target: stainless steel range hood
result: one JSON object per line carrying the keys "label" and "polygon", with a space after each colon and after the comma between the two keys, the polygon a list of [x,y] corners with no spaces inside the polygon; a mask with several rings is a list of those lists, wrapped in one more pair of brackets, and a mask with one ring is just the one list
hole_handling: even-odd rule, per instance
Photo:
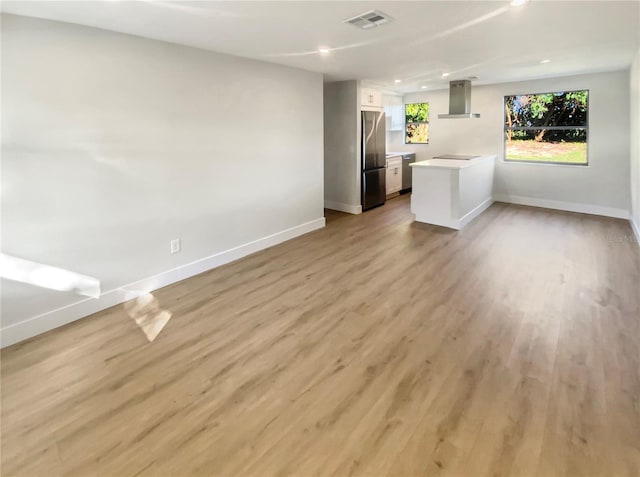
{"label": "stainless steel range hood", "polygon": [[450,89],[449,110],[449,114],[439,114],[437,118],[444,119],[457,119],[480,118],[480,113],[471,113],[471,80],[457,80],[450,82]]}

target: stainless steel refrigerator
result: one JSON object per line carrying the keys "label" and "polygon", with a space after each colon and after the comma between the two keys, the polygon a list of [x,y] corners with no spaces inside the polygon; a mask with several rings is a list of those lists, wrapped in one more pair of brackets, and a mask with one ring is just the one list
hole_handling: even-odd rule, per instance
{"label": "stainless steel refrigerator", "polygon": [[385,116],[383,112],[367,111],[362,111],[362,141],[361,162],[362,166],[361,191],[362,206],[363,210],[367,210],[385,203],[386,195],[386,160],[385,127]]}

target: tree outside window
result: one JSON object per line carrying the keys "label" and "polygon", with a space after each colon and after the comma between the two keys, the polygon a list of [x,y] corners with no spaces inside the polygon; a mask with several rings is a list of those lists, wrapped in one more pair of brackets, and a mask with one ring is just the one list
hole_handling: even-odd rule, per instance
{"label": "tree outside window", "polygon": [[428,103],[412,103],[410,104],[405,104],[405,144],[429,144],[428,131],[428,120],[429,108]]}
{"label": "tree outside window", "polygon": [[562,164],[587,165],[588,107],[588,90],[549,93],[505,96],[505,153],[504,157],[506,161],[551,163]]}

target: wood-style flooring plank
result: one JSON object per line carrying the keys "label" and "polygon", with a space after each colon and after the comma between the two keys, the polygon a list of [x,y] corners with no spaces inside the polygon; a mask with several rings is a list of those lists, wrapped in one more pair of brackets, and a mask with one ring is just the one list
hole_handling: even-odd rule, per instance
{"label": "wood-style flooring plank", "polygon": [[172,318],[151,344],[121,305],[1,351],[1,475],[44,476],[386,476],[640,476],[640,251],[627,221],[497,203],[460,232],[413,222],[406,195],[357,217],[327,210],[327,227],[152,293]]}

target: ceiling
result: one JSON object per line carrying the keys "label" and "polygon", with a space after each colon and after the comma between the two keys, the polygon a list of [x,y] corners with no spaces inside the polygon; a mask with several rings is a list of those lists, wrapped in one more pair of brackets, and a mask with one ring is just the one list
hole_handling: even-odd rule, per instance
{"label": "ceiling", "polygon": [[[439,89],[447,86],[449,80],[477,76],[476,85],[628,68],[640,44],[640,1],[585,1],[533,0],[521,6],[511,6],[509,0],[441,1],[387,1],[381,2],[339,1],[178,1],[139,0],[135,1],[4,1],[0,4],[3,12],[81,24],[325,73],[326,80],[359,79],[386,90],[402,93],[428,88]],[[361,30],[342,21],[375,8],[393,17],[390,23],[368,30]],[[318,47],[329,47],[329,54],[318,53]]]}

